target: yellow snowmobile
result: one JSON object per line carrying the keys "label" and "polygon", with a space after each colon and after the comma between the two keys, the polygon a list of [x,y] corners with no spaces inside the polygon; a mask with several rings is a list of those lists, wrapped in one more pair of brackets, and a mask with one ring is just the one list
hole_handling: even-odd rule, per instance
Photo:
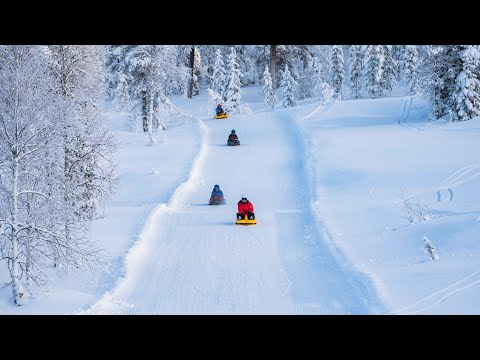
{"label": "yellow snowmobile", "polygon": [[244,219],[240,220],[238,219],[236,220],[236,224],[243,225],[253,225],[257,224],[256,217],[252,220],[248,219],[248,215],[246,213],[244,216]]}
{"label": "yellow snowmobile", "polygon": [[214,118],[217,119],[221,119],[228,118],[228,114],[224,112],[225,113],[223,113],[220,115],[214,115]]}
{"label": "yellow snowmobile", "polygon": [[216,115],[214,115],[215,120],[216,119],[219,119],[228,118],[228,115],[224,109],[223,109],[221,104],[218,104],[216,110],[215,108]]}

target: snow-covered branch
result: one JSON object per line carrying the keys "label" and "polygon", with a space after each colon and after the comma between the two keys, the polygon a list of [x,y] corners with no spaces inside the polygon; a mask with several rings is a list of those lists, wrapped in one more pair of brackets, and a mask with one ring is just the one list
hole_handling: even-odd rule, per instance
{"label": "snow-covered branch", "polygon": [[32,194],[39,195],[43,197],[48,200],[51,199],[49,196],[39,191],[28,190],[24,190],[17,193],[17,197],[18,196],[26,194]]}

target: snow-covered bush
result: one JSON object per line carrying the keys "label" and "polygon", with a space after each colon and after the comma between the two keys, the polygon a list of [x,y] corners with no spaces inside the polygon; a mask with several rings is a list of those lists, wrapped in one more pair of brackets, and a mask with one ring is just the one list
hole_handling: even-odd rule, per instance
{"label": "snow-covered bush", "polygon": [[323,82],[320,87],[321,89],[321,101],[323,105],[327,105],[331,104],[334,100],[335,93],[334,89],[329,83],[325,82]]}
{"label": "snow-covered bush", "polygon": [[424,247],[426,251],[427,251],[433,261],[434,260],[439,259],[438,255],[436,254],[435,249],[436,249],[431,242],[426,236],[423,237],[424,243]]}
{"label": "snow-covered bush", "polygon": [[430,217],[427,204],[422,200],[418,194],[412,195],[406,195],[403,191],[399,197],[399,202],[404,214],[403,217],[410,223],[417,223],[422,221],[426,221],[430,220]]}

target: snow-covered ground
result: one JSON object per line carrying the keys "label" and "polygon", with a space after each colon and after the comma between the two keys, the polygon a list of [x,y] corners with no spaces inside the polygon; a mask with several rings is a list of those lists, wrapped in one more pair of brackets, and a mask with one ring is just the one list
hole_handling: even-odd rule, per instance
{"label": "snow-covered ground", "polygon": [[[102,298],[88,313],[161,314],[284,314],[292,313],[311,314],[362,314],[380,311],[368,279],[342,266],[332,254],[313,218],[309,200],[311,196],[305,174],[302,144],[293,119],[285,109],[273,112],[259,112],[255,115],[235,115],[223,120],[215,120],[210,116],[204,118],[203,146],[197,158],[188,182],[179,187],[168,206],[157,208],[143,232],[142,241],[129,255],[126,276],[114,290]],[[242,193],[246,193],[254,205],[258,224],[251,227],[235,226],[235,215]],[[210,193],[215,184],[219,184],[228,202],[223,206],[207,206]],[[241,142],[239,147],[226,147],[226,141],[231,128],[235,128]],[[192,101],[203,102],[201,97]]]}
{"label": "snow-covered ground", "polygon": [[[480,271],[478,267],[480,222],[479,192],[480,170],[480,117],[464,123],[427,122],[424,103],[399,96],[370,100],[343,100],[325,108],[311,100],[301,102],[298,108],[265,110],[260,87],[242,88],[242,100],[251,110],[250,114],[235,115],[223,120],[211,119],[205,94],[190,100],[180,96],[171,98],[176,105],[197,117],[184,125],[168,128],[166,142],[149,147],[143,134],[131,133],[124,117],[112,113],[111,122],[123,145],[118,157],[122,187],[106,206],[105,218],[94,222],[93,235],[109,253],[105,266],[94,273],[77,273],[54,282],[47,294],[33,298],[29,305],[17,308],[11,304],[11,288],[0,289],[0,313],[179,314],[265,314],[480,313],[479,295]],[[411,224],[404,219],[400,199],[400,193],[415,195],[429,207],[429,220]],[[247,227],[235,225],[236,204],[242,193],[246,193],[255,206],[258,225]],[[227,199],[226,206],[207,206],[210,190],[219,183]],[[228,148],[225,141],[231,129],[236,129],[242,146]],[[438,259],[432,261],[424,249],[424,235],[436,246]],[[0,272],[1,281],[8,278],[3,268]]]}
{"label": "snow-covered ground", "polygon": [[[112,288],[125,271],[124,259],[130,248],[137,241],[148,217],[155,207],[168,201],[177,187],[188,178],[193,159],[200,149],[200,127],[198,121],[190,121],[184,124],[169,128],[167,136],[155,146],[148,145],[148,141],[143,134],[131,132],[127,115],[119,113],[107,113],[111,128],[115,131],[121,147],[117,155],[118,171],[120,185],[117,192],[106,205],[104,218],[94,221],[92,235],[104,249],[107,255],[105,263],[94,272],[75,271],[69,275],[58,279],[52,270],[51,276],[53,283],[43,294],[38,294],[30,299],[29,306],[13,307],[11,287],[0,288],[0,314],[59,314],[70,313],[90,306],[104,293]],[[0,282],[9,281],[6,269],[0,268]]]}
{"label": "snow-covered ground", "polygon": [[[337,102],[329,108],[317,108],[313,105],[297,111],[297,119],[307,143],[307,162],[316,187],[313,206],[317,217],[325,224],[328,239],[340,248],[351,264],[372,278],[389,313],[398,314],[480,314],[480,269],[479,265],[480,247],[480,194],[478,190],[480,179],[480,118],[458,123],[428,122],[424,105],[417,99],[412,102],[402,96],[373,100],[350,100]],[[406,195],[416,195],[429,209],[429,220],[411,224],[406,220],[399,200],[402,192]],[[428,238],[436,248],[439,259],[431,260],[424,248],[423,236]]]}

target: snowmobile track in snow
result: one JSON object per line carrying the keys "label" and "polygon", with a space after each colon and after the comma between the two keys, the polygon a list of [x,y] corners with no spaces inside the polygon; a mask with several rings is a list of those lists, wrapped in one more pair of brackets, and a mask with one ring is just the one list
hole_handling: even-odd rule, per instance
{"label": "snowmobile track in snow", "polygon": [[[128,261],[127,272],[115,289],[91,308],[91,313],[158,314],[369,314],[368,296],[356,278],[356,273],[340,266],[317,226],[310,203],[311,195],[304,160],[303,145],[293,117],[285,110],[245,115],[234,115],[220,122],[198,120],[203,143],[188,180],[176,190],[169,204],[156,211],[152,216]],[[243,192],[253,202],[258,223],[252,227],[235,226],[237,202]],[[214,184],[219,184],[228,201],[224,206],[198,206],[207,202]],[[233,127],[243,144],[239,147],[215,146],[223,143]]]}

